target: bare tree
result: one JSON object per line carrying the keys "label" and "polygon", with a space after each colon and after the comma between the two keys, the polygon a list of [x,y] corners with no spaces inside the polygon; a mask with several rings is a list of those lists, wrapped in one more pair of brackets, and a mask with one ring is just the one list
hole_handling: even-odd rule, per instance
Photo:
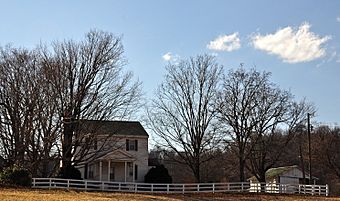
{"label": "bare tree", "polygon": [[[247,159],[251,156],[253,160],[251,160],[251,169],[261,182],[265,178],[264,174],[266,170],[275,164],[276,159],[273,159],[268,165],[267,162],[270,148],[269,142],[277,142],[282,135],[278,135],[277,129],[284,125],[290,128],[300,122],[302,116],[306,110],[305,103],[297,104],[292,101],[293,96],[290,92],[279,89],[274,83],[270,82],[270,73],[264,72],[262,73],[252,69],[248,71],[241,67],[235,70],[231,70],[224,78],[223,87],[217,102],[220,122],[226,129],[228,136],[228,142],[230,147],[239,159],[239,167],[240,181],[245,181],[245,171]],[[289,141],[290,136],[283,145]],[[267,132],[272,135],[267,136]],[[273,158],[280,157],[278,155]]]}
{"label": "bare tree", "polygon": [[239,164],[240,181],[245,182],[245,170],[246,160],[251,152],[253,146],[251,143],[251,138],[257,122],[255,111],[257,104],[254,100],[262,90],[262,89],[268,82],[269,73],[264,73],[262,74],[254,70],[248,72],[242,68],[235,70],[236,71],[231,70],[224,78],[222,91],[220,93],[217,101],[219,117],[222,128],[224,126],[229,137],[227,140],[232,151],[238,156]]}
{"label": "bare tree", "polygon": [[35,65],[36,61],[32,52],[22,49],[17,49],[9,47],[1,50],[0,73],[0,108],[1,112],[0,116],[1,130],[1,142],[2,152],[10,164],[24,165],[25,159],[25,152],[28,148],[28,144],[26,143],[30,138],[34,132],[34,112],[37,102],[34,83],[33,83],[31,78],[33,74],[30,72],[35,72]]}
{"label": "bare tree", "polygon": [[[32,171],[36,171],[36,174],[43,177],[48,177],[53,175],[58,170],[59,164],[60,152],[59,152],[61,141],[61,122],[55,102],[56,98],[54,90],[47,79],[42,67],[40,58],[41,59],[40,55],[36,55],[39,57],[39,64],[38,64],[40,72],[38,77],[34,79],[36,88],[35,91],[38,95],[36,98],[38,103],[35,112],[35,125],[36,131],[33,138],[29,141],[31,145],[32,149],[28,153],[28,157]],[[51,168],[52,164],[54,166]]]}
{"label": "bare tree", "polygon": [[[314,113],[314,107],[304,101],[297,103],[292,100],[278,101],[274,101],[271,97],[276,93],[271,93],[271,95],[267,97],[265,102],[261,102],[261,111],[266,111],[267,115],[260,116],[261,120],[255,128],[254,133],[256,139],[255,145],[250,155],[249,160],[250,167],[249,168],[259,182],[266,183],[266,178],[265,174],[267,170],[275,166],[279,161],[280,157],[284,154],[289,143],[295,138],[296,130],[301,124],[306,122],[307,113]],[[262,110],[264,105],[272,110]],[[276,104],[272,103],[276,102]]]}
{"label": "bare tree", "polygon": [[216,98],[222,67],[218,66],[214,58],[208,55],[204,55],[174,64],[167,65],[167,73],[165,77],[165,81],[160,85],[157,91],[156,96],[151,105],[148,114],[151,127],[161,140],[158,141],[159,145],[166,147],[175,152],[181,158],[181,162],[185,163],[191,169],[198,183],[201,181],[200,169],[202,164],[210,159],[208,158],[203,158],[206,152],[218,146],[219,138],[213,124],[215,120],[216,109],[213,104]]}
{"label": "bare tree", "polygon": [[[44,76],[39,63],[39,56],[35,50],[18,49],[8,46],[5,48],[1,49],[0,56],[0,128],[0,145],[1,155],[6,158],[9,166],[15,164],[24,166],[30,170],[34,177],[39,173],[43,172],[43,168],[47,173],[47,168],[51,152],[56,142],[56,132],[51,130],[49,126],[55,123],[53,117],[57,111],[50,107],[55,99],[46,93],[53,90],[46,89],[44,83]],[[45,173],[44,176],[48,175]]]}
{"label": "bare tree", "polygon": [[76,153],[84,153],[84,151],[79,152],[79,149],[89,149],[91,148],[82,146],[86,136],[81,132],[76,132],[78,123],[82,119],[94,119],[99,120],[117,118],[126,118],[138,108],[139,100],[141,96],[140,82],[132,82],[132,73],[123,73],[122,68],[125,63],[123,56],[123,49],[120,38],[109,33],[98,31],[92,31],[87,33],[84,40],[79,42],[70,41],[58,42],[53,43],[53,50],[51,51],[47,48],[41,48],[42,63],[46,78],[54,92],[55,102],[58,117],[62,120],[62,159],[63,167],[67,169],[81,161],[81,156],[75,156]]}

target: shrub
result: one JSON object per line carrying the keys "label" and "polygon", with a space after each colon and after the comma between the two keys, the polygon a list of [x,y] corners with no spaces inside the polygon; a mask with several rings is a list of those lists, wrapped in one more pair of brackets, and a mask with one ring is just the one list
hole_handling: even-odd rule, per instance
{"label": "shrub", "polygon": [[0,174],[0,183],[8,185],[27,186],[31,186],[31,182],[32,180],[30,172],[26,169],[22,167],[15,165],[4,169]]}
{"label": "shrub", "polygon": [[73,166],[69,166],[68,168],[62,167],[60,169],[57,177],[59,178],[68,179],[78,179],[78,180],[82,179],[81,176],[81,174],[79,170]]}
{"label": "shrub", "polygon": [[172,183],[172,178],[169,174],[167,169],[163,166],[165,165],[161,165],[151,168],[145,176],[145,182],[148,183]]}

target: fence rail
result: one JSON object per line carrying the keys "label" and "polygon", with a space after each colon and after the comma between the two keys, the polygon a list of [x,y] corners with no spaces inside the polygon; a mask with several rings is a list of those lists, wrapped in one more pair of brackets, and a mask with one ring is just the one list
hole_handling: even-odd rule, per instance
{"label": "fence rail", "polygon": [[181,184],[161,184],[139,183],[116,182],[85,180],[78,180],[54,178],[32,178],[32,187],[35,188],[62,189],[69,189],[91,191],[128,192],[143,193],[186,193],[209,192],[213,193],[218,192],[255,192],[278,193],[300,194],[321,195],[328,196],[328,185],[312,185],[290,184],[267,183],[265,184],[244,182],[222,183],[203,183]]}

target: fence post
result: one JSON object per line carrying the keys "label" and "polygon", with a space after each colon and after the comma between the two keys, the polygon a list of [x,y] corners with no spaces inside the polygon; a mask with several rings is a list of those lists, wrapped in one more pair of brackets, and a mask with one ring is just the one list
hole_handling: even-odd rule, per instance
{"label": "fence post", "polygon": [[102,180],[101,185],[101,191],[105,190],[104,189],[104,182]]}
{"label": "fence post", "polygon": [[330,195],[329,194],[329,191],[328,184],[326,184],[326,196]]}
{"label": "fence post", "polygon": [[52,183],[51,185],[52,180],[53,179],[49,178],[49,189],[51,189],[51,187]]}
{"label": "fence post", "polygon": [[135,193],[137,193],[138,185],[136,182],[134,186],[135,188]]}
{"label": "fence post", "polygon": [[87,180],[85,180],[85,191],[87,191]]}
{"label": "fence post", "polygon": [[121,191],[121,182],[119,182],[118,185],[118,190]]}
{"label": "fence post", "polygon": [[244,186],[243,185],[243,181],[241,184],[241,192],[243,192]]}
{"label": "fence post", "polygon": [[153,184],[151,184],[151,192],[153,192]]}
{"label": "fence post", "polygon": [[197,184],[197,192],[201,191],[200,190],[200,184]]}
{"label": "fence post", "polygon": [[215,192],[215,183],[213,183],[213,190],[212,188],[214,194]]}
{"label": "fence post", "polygon": [[169,184],[167,184],[167,193],[169,193]]}
{"label": "fence post", "polygon": [[[270,187],[270,193],[273,193],[274,192],[273,187],[274,187],[273,183],[269,183]],[[275,192],[276,194],[276,189]]]}
{"label": "fence post", "polygon": [[321,195],[321,185],[319,185],[319,195]]}
{"label": "fence post", "polygon": [[69,181],[71,180],[67,179],[67,188],[69,191],[69,185],[70,187]]}
{"label": "fence post", "polygon": [[312,195],[314,195],[314,191],[315,185],[310,186],[312,187]]}
{"label": "fence post", "polygon": [[184,195],[185,191],[185,186],[186,185],[182,184],[182,192]]}
{"label": "fence post", "polygon": [[299,183],[298,188],[298,193],[301,194],[301,185]]}
{"label": "fence post", "polygon": [[227,186],[227,190],[229,193],[230,189],[230,184],[228,182]]}

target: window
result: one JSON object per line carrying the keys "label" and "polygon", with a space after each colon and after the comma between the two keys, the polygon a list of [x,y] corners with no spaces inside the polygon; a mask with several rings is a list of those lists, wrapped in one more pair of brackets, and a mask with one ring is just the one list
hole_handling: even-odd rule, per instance
{"label": "window", "polygon": [[129,176],[133,176],[133,163],[131,162],[128,163],[128,168]]}
{"label": "window", "polygon": [[86,137],[85,139],[85,143],[84,146],[86,146],[90,145],[90,137]]}
{"label": "window", "polygon": [[138,140],[132,140],[126,139],[126,151],[138,151]]}

